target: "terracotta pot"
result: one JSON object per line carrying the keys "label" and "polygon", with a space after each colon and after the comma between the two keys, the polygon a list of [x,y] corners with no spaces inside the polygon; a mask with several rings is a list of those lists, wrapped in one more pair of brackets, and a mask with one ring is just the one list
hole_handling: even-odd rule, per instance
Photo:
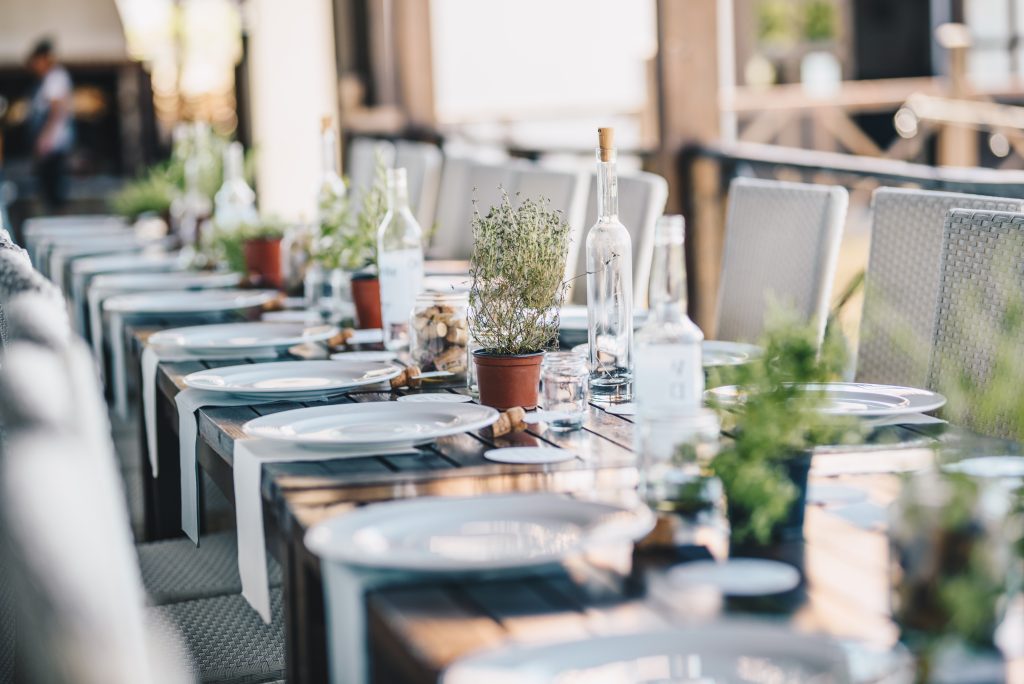
{"label": "terracotta pot", "polygon": [[358,329],[378,329],[382,328],[381,300],[379,279],[375,277],[356,276],[352,278],[351,285],[352,297],[356,311],[356,321]]}
{"label": "terracotta pot", "polygon": [[281,288],[283,281],[281,250],[281,238],[259,238],[245,241],[243,247],[247,273],[255,278],[260,285],[277,289]]}
{"label": "terracotta pot", "polygon": [[481,404],[502,410],[518,406],[528,410],[536,408],[538,401],[541,362],[543,358],[543,352],[512,356],[491,355],[482,350],[477,350],[473,353],[476,370]]}

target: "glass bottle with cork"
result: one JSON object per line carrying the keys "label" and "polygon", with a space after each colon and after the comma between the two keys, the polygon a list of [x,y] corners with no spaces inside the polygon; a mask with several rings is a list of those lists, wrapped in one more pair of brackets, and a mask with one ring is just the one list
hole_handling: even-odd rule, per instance
{"label": "glass bottle with cork", "polygon": [[590,391],[592,400],[605,403],[622,403],[632,400],[633,342],[633,311],[632,252],[630,234],[618,218],[618,194],[614,132],[612,128],[599,128],[599,146],[597,150],[597,170],[598,220],[588,233],[586,241],[588,330],[590,372]]}

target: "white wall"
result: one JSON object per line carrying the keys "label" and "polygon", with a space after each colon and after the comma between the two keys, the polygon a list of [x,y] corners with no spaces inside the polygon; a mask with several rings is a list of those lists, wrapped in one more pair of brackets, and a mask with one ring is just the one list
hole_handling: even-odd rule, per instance
{"label": "white wall", "polygon": [[21,64],[37,40],[45,35],[54,39],[60,60],[70,61],[117,61],[126,59],[125,39],[114,0],[0,0],[0,64]]}
{"label": "white wall", "polygon": [[320,172],[319,131],[321,115],[337,113],[337,83],[333,44],[333,22],[330,0],[249,0],[246,7],[249,34],[252,131],[257,163],[257,184],[261,211],[288,220],[312,219],[315,211],[315,191]]}

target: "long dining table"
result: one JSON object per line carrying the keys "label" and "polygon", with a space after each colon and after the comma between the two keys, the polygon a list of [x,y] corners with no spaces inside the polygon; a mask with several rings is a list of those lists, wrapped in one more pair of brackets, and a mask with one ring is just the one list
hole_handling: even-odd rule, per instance
{"label": "long dining table", "polygon": [[[366,603],[371,669],[374,681],[434,682],[448,665],[475,651],[526,642],[548,641],[634,631],[718,615],[771,617],[794,627],[887,647],[896,642],[897,630],[889,616],[889,573],[884,507],[899,494],[899,475],[856,467],[859,459],[927,461],[936,443],[957,433],[942,426],[891,425],[874,430],[864,444],[828,448],[814,455],[810,483],[862,490],[865,500],[854,503],[809,501],[802,539],[759,549],[756,554],[784,560],[801,569],[802,581],[796,590],[768,599],[722,599],[712,592],[682,592],[670,582],[670,568],[689,560],[710,557],[705,547],[638,546],[628,573],[550,571],[524,577],[452,582],[429,576],[411,584],[370,591]],[[263,464],[261,489],[267,550],[282,567],[288,682],[328,682],[328,647],[320,562],[302,543],[306,531],[316,523],[368,503],[423,496],[458,496],[543,491],[610,499],[635,490],[638,478],[631,419],[590,405],[581,431],[556,433],[537,423],[525,431],[494,439],[486,430],[443,438],[413,454]],[[194,371],[255,360],[161,362],[156,376],[159,476],[146,491],[147,534],[151,539],[181,535],[176,394],[184,388],[183,377]],[[235,440],[245,438],[241,426],[255,417],[314,404],[279,402],[248,406],[199,408],[197,458],[200,470],[233,502],[232,460]],[[508,465],[485,460],[484,451],[497,446],[561,446],[579,457],[558,464]],[[392,400],[409,391],[469,392],[464,388],[440,386],[422,390],[354,391],[330,398],[326,403]],[[138,369],[138,356],[153,326],[126,328],[130,362]]]}

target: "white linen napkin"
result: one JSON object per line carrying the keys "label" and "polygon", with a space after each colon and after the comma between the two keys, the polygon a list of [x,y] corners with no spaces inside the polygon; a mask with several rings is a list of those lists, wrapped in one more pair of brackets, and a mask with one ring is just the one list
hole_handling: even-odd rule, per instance
{"label": "white linen napkin", "polygon": [[378,448],[368,451],[318,451],[257,439],[247,439],[234,441],[233,462],[233,477],[236,512],[238,563],[243,596],[268,625],[271,618],[261,486],[262,464],[277,462],[333,460],[331,459],[416,453],[416,449],[408,447],[394,449]]}
{"label": "white linen napkin", "polygon": [[[277,358],[278,354],[276,350],[243,350],[236,352],[214,354],[208,353],[193,353],[178,348],[147,345],[143,351],[141,361],[141,385],[144,425],[148,457],[151,465],[153,476],[158,477],[157,441],[156,428],[156,376],[158,364],[162,361],[167,362],[213,360],[254,358],[259,359],[270,359]],[[213,402],[206,405],[224,405]]]}
{"label": "white linen napkin", "polygon": [[197,437],[198,427],[195,411],[202,407],[217,406],[257,405],[280,400],[272,399],[261,401],[224,394],[186,388],[178,393],[175,398],[179,422],[179,450],[181,501],[181,517],[182,529],[195,544],[199,544]]}

